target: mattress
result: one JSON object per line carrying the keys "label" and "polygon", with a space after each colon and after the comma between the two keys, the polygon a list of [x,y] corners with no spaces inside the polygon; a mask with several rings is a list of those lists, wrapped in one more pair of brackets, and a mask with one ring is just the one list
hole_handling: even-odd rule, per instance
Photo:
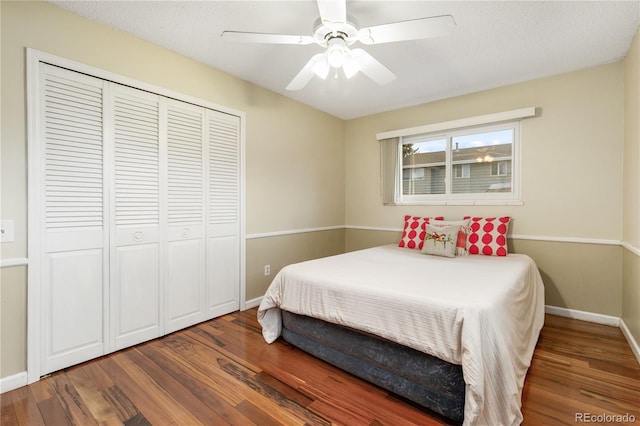
{"label": "mattress", "polygon": [[513,254],[503,257],[481,256],[464,256],[449,258],[425,255],[418,251],[394,246],[382,246],[286,266],[277,274],[264,296],[258,311],[258,319],[262,326],[265,340],[272,343],[282,331],[281,310],[308,316],[369,333],[462,366],[465,389],[464,424],[512,425],[521,423],[521,394],[526,374],[544,318],[544,293],[541,277],[533,260],[526,255]]}

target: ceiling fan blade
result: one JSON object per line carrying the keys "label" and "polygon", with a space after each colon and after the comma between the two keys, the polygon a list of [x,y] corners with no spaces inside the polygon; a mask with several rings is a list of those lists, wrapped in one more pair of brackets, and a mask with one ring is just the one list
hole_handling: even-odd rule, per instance
{"label": "ceiling fan blade", "polygon": [[314,71],[314,66],[320,62],[324,60],[325,53],[318,53],[312,57],[292,80],[286,88],[286,89],[291,91],[300,90],[306,86],[306,85],[316,73]]}
{"label": "ceiling fan blade", "polygon": [[360,68],[360,71],[377,83],[381,85],[386,84],[397,78],[396,75],[385,66],[364,50],[359,48],[350,50],[351,58],[356,61]]}
{"label": "ceiling fan blade", "polygon": [[446,36],[450,34],[456,25],[454,20],[451,15],[438,16],[418,19],[398,22],[363,28],[359,30],[357,38],[361,42],[366,45],[419,39]]}
{"label": "ceiling fan blade", "polygon": [[320,14],[321,20],[325,25],[328,23],[346,23],[346,0],[317,0],[317,2]]}
{"label": "ceiling fan blade", "polygon": [[250,32],[230,31],[223,31],[220,37],[228,41],[239,42],[259,43],[282,44],[306,45],[311,44],[315,41],[312,36],[288,35],[261,33]]}

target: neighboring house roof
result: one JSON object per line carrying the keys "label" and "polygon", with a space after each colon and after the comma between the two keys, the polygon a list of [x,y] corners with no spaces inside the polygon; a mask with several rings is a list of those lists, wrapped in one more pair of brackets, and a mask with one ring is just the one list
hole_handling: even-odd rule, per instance
{"label": "neighboring house roof", "polygon": [[[475,148],[466,148],[453,150],[454,157],[453,162],[480,162],[478,159],[484,160],[487,155],[492,159],[499,158],[511,157],[512,153],[512,144],[502,144]],[[426,165],[445,162],[445,151],[439,151],[437,152],[431,152],[409,155],[403,158],[403,166],[407,166]]]}

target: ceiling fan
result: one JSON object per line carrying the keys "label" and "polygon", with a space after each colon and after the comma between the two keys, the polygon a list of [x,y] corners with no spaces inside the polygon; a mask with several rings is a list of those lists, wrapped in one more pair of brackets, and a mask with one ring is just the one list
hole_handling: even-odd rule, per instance
{"label": "ceiling fan", "polygon": [[385,66],[364,50],[360,48],[351,49],[350,46],[357,42],[368,45],[444,36],[448,35],[456,25],[451,15],[428,17],[362,28],[353,23],[353,19],[346,17],[346,0],[317,0],[320,16],[316,23],[313,35],[286,35],[236,31],[225,31],[220,35],[225,40],[241,42],[306,45],[314,43],[326,49],[323,53],[319,53],[313,56],[287,86],[286,90],[301,90],[316,75],[325,80],[332,67],[337,72],[340,67],[348,79],[360,71],[377,83],[382,85],[394,80],[397,76]]}

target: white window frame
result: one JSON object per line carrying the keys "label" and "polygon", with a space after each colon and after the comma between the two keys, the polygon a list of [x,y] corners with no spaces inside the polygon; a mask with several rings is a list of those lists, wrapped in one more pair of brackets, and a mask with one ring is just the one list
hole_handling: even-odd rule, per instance
{"label": "white window frame", "polygon": [[[505,163],[509,160],[497,160],[499,161],[494,161],[491,166],[490,172],[490,176],[496,176],[494,177],[503,176],[507,176],[508,174],[507,172],[503,173],[501,173],[501,169],[500,165]],[[493,167],[494,163],[498,173],[494,173]]]}
{"label": "white window frame", "polygon": [[[453,167],[452,174],[454,179],[469,179],[470,177],[470,164],[468,163],[463,163],[461,164],[454,164]],[[461,171],[460,176],[456,173],[456,169]]]}
{"label": "white window frame", "polygon": [[[520,193],[521,162],[520,153],[520,120],[513,120],[494,124],[489,124],[470,126],[462,128],[440,129],[436,132],[401,136],[398,145],[398,160],[397,169],[400,183],[402,179],[402,148],[404,144],[440,139],[446,139],[445,184],[445,194],[423,194],[411,195],[403,194],[401,185],[396,187],[396,204],[414,205],[427,204],[457,204],[461,205],[472,204],[484,204],[495,205],[510,204],[522,204]],[[454,177],[452,157],[452,138],[459,136],[511,129],[514,133],[511,159],[512,192],[486,193],[472,193],[456,194],[452,193],[452,182]],[[497,158],[493,161],[503,161],[509,159],[503,158]]]}

